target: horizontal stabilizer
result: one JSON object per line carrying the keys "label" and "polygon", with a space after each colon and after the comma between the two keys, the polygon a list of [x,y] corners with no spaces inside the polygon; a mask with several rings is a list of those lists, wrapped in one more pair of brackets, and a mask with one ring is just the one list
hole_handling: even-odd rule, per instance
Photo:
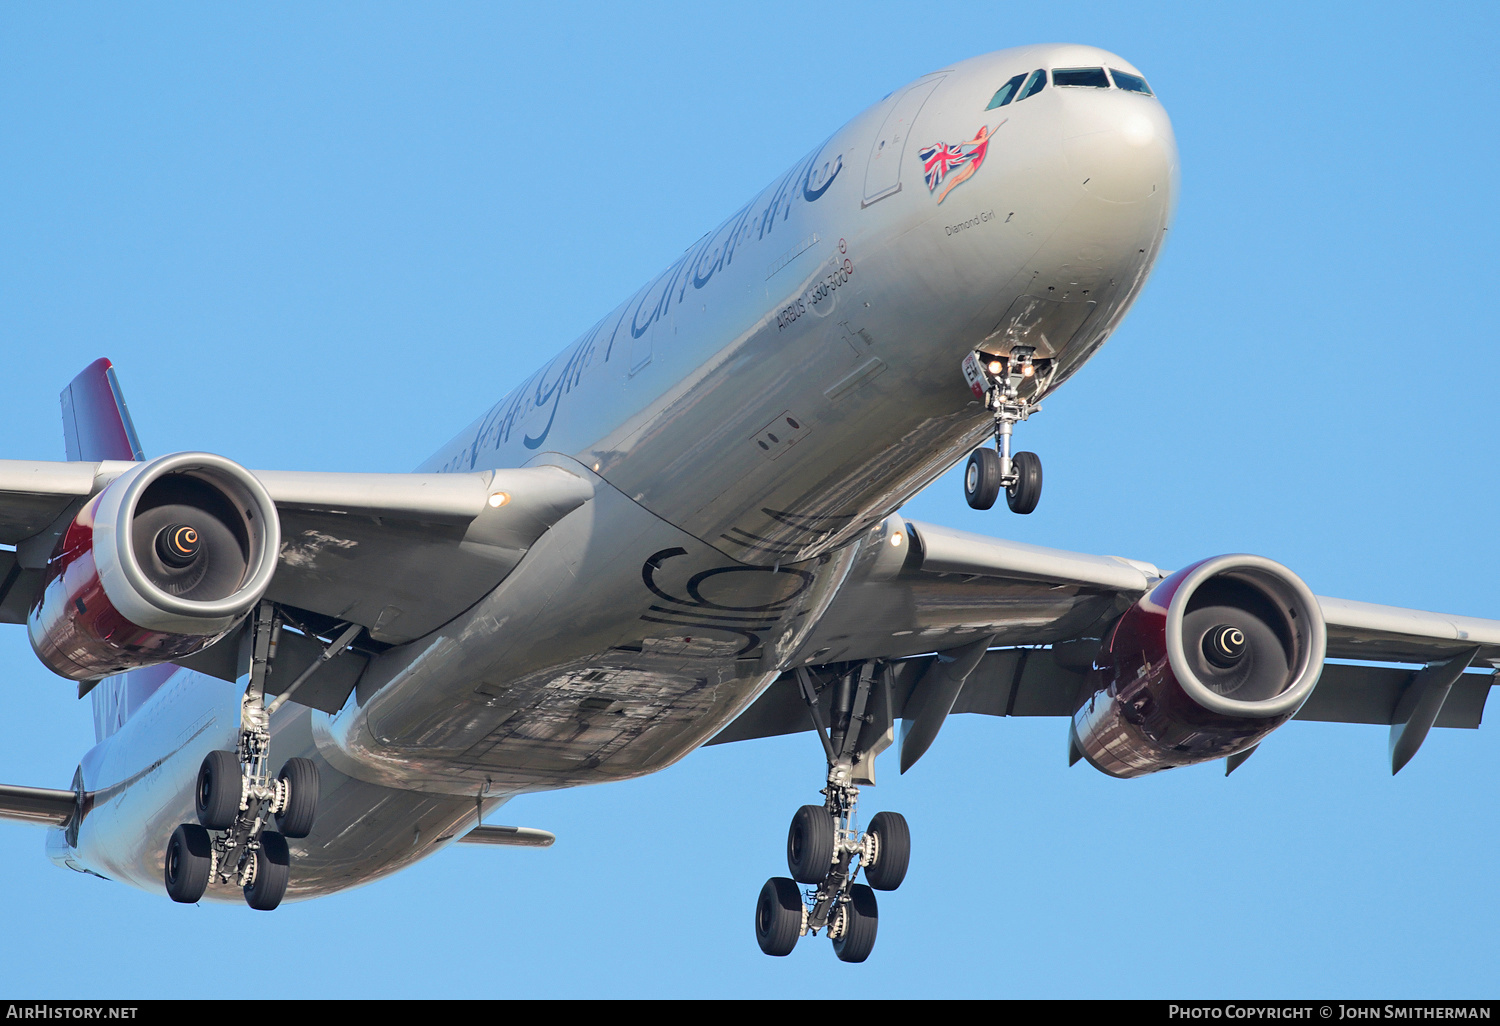
{"label": "horizontal stabilizer", "polygon": [[556,840],[555,835],[548,831],[538,829],[512,826],[481,826],[475,828],[464,836],[458,839],[458,843],[488,845],[537,847],[550,847]]}
{"label": "horizontal stabilizer", "polygon": [[63,826],[71,820],[78,808],[78,796],[75,792],[66,790],[0,784],[0,818],[50,825]]}

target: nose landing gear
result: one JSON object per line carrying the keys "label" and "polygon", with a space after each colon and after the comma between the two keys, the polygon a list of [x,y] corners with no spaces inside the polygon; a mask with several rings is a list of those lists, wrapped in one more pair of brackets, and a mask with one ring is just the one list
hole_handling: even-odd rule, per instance
{"label": "nose landing gear", "polygon": [[[904,817],[892,812],[877,813],[866,831],[858,831],[854,815],[860,789],[853,783],[855,768],[874,753],[857,750],[870,702],[876,664],[870,662],[841,676],[834,684],[831,728],[824,725],[815,685],[805,667],[795,671],[829,762],[824,804],[803,806],[793,819],[788,835],[787,856],[791,879],[776,876],[765,883],[757,901],[755,927],[757,941],[766,955],[788,956],[801,936],[826,931],[840,960],[859,963],[870,957],[876,938],[879,912],[874,889],[895,890],[904,879],[910,858],[910,833]],[[862,869],[868,884],[854,882]],[[888,710],[888,702],[874,704]],[[810,885],[804,893],[798,883]]]}
{"label": "nose landing gear", "polygon": [[1018,379],[1034,377],[1038,363],[1031,347],[1015,346],[1009,357],[986,357],[971,351],[962,362],[963,373],[976,397],[982,399],[994,415],[996,450],[978,449],[970,456],[964,478],[965,498],[973,509],[988,509],[993,506],[1001,490],[1005,490],[1008,504],[1013,512],[1027,515],[1035,509],[1041,495],[1042,471],[1040,458],[1030,452],[1011,453],[1012,432],[1016,423],[1027,420],[1032,413],[1040,412],[1041,406],[1019,396]]}

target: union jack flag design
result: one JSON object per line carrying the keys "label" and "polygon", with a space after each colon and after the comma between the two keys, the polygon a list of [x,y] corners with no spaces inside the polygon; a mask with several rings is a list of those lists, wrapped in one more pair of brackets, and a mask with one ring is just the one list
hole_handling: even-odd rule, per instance
{"label": "union jack flag design", "polygon": [[967,180],[979,169],[985,159],[990,139],[990,131],[987,126],[981,125],[974,139],[955,145],[940,142],[922,148],[917,152],[924,165],[924,177],[930,193],[935,192],[951,174],[955,175],[938,199],[939,204],[958,185]]}

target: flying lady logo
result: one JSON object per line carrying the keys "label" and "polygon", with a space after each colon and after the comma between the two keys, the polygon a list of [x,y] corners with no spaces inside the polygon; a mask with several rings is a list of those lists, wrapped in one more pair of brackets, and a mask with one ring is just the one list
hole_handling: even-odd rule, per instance
{"label": "flying lady logo", "polygon": [[973,177],[984,161],[991,138],[991,130],[982,124],[973,139],[955,145],[939,142],[919,150],[918,155],[924,166],[924,178],[931,194],[947,182],[938,197],[939,205],[954,188]]}

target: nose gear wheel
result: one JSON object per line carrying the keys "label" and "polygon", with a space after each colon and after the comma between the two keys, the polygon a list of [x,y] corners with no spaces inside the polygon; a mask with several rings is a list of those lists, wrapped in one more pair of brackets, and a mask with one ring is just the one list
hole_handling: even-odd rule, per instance
{"label": "nose gear wheel", "polygon": [[[1053,368],[1050,360],[1035,360],[1033,347],[1015,346],[1008,357],[992,356],[970,351],[962,363],[963,374],[976,398],[982,400],[994,416],[995,452],[982,448],[971,454],[965,470],[964,487],[966,501],[974,509],[991,509],[1003,488],[1009,508],[1017,514],[1030,514],[1039,502],[1042,485],[1041,460],[1035,453],[1023,451],[1011,455],[1013,427],[1042,409],[1033,400],[1041,391]],[[1038,383],[1028,398],[1020,395],[1020,382],[1037,377]]]}

